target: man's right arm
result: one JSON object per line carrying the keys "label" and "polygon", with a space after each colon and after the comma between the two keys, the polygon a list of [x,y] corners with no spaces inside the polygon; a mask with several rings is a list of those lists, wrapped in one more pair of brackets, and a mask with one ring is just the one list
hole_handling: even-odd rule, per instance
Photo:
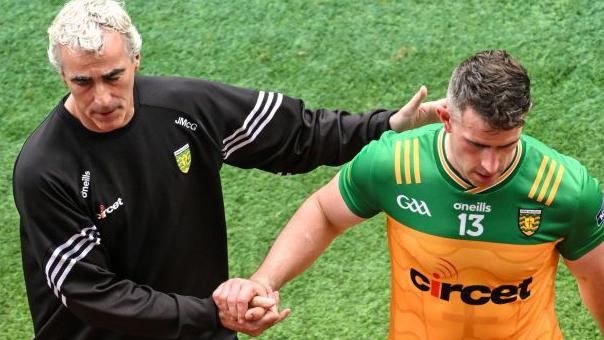
{"label": "man's right arm", "polygon": [[[110,252],[104,245],[102,232],[69,194],[69,190],[58,182],[51,173],[41,174],[37,171],[32,171],[32,166],[17,163],[14,176],[14,197],[21,219],[21,232],[23,257],[26,264],[25,275],[29,285],[33,285],[38,293],[48,297],[31,303],[41,305],[47,312],[56,316],[67,311],[91,327],[106,329],[119,333],[131,335],[168,338],[176,338],[187,334],[197,336],[205,332],[217,329],[219,325],[216,306],[210,298],[205,299],[162,292],[120,276],[113,270],[111,264],[118,260],[109,256]],[[45,321],[41,319],[36,328],[43,329]]]}

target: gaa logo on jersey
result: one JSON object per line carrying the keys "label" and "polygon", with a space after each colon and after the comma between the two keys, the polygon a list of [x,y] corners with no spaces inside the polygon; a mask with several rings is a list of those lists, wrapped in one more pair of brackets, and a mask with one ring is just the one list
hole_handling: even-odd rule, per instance
{"label": "gaa logo on jersey", "polygon": [[178,166],[181,171],[182,172],[186,174],[189,171],[191,162],[191,154],[189,144],[187,143],[180,148],[174,152],[175,159]]}
{"label": "gaa logo on jersey", "polygon": [[525,236],[531,236],[536,233],[540,226],[542,210],[540,209],[519,209],[519,213],[518,222],[520,230]]}
{"label": "gaa logo on jersey", "polygon": [[401,194],[397,196],[396,201],[398,206],[403,209],[422,215],[426,215],[431,217],[431,214],[430,210],[425,202],[421,200],[416,200],[415,198],[411,198]]}

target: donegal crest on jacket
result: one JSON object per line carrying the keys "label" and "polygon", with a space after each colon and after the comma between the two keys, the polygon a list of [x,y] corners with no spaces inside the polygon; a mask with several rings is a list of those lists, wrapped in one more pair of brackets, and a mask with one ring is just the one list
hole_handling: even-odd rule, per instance
{"label": "donegal crest on jacket", "polygon": [[519,209],[519,214],[518,219],[519,227],[522,233],[527,236],[532,236],[539,228],[541,220],[541,209]]}
{"label": "donegal crest on jacket", "polygon": [[181,172],[186,173],[189,171],[191,162],[191,154],[189,144],[186,144],[174,152],[175,159],[178,166],[181,171]]}

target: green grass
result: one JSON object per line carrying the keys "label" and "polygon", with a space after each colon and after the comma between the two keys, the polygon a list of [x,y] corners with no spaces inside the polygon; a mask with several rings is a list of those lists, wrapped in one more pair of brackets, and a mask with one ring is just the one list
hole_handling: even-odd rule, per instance
{"label": "green grass", "polygon": [[[596,177],[604,181],[603,145],[604,71],[604,2],[559,0],[555,1],[343,1],[311,0],[304,1],[216,0],[170,2],[129,0],[128,7],[144,38],[142,73],[201,77],[247,87],[276,90],[305,99],[309,107],[345,108],[354,111],[400,106],[422,84],[428,85],[431,99],[443,97],[450,72],[460,60],[477,51],[489,48],[506,48],[527,67],[532,78],[535,103],[525,131],[583,162]],[[0,339],[28,339],[32,334],[20,265],[18,218],[12,199],[11,180],[12,164],[24,140],[66,90],[46,60],[46,29],[63,1],[34,0],[28,1],[0,0],[0,131]],[[387,331],[389,290],[389,263],[382,216],[377,217],[340,237],[309,271],[282,290],[284,305],[294,309],[290,318],[266,333],[269,339],[383,339]],[[248,276],[258,266],[274,237],[304,198],[334,174],[334,168],[322,168],[312,174],[282,178],[255,171],[225,167],[222,173],[226,201],[232,276]],[[581,304],[573,279],[562,266],[557,281],[557,312],[567,339],[598,339],[597,327]]]}

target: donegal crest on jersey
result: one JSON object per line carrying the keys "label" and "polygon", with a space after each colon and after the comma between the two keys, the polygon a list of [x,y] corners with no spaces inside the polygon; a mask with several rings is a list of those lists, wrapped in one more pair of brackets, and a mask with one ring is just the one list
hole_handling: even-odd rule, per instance
{"label": "donegal crest on jersey", "polygon": [[178,166],[181,171],[182,172],[186,174],[189,170],[191,162],[191,154],[189,144],[186,144],[174,152],[174,155],[176,159],[176,162]]}
{"label": "donegal crest on jersey", "polygon": [[518,221],[519,227],[522,233],[527,236],[532,236],[539,228],[541,220],[541,216],[542,210],[540,209],[519,209],[518,217]]}

